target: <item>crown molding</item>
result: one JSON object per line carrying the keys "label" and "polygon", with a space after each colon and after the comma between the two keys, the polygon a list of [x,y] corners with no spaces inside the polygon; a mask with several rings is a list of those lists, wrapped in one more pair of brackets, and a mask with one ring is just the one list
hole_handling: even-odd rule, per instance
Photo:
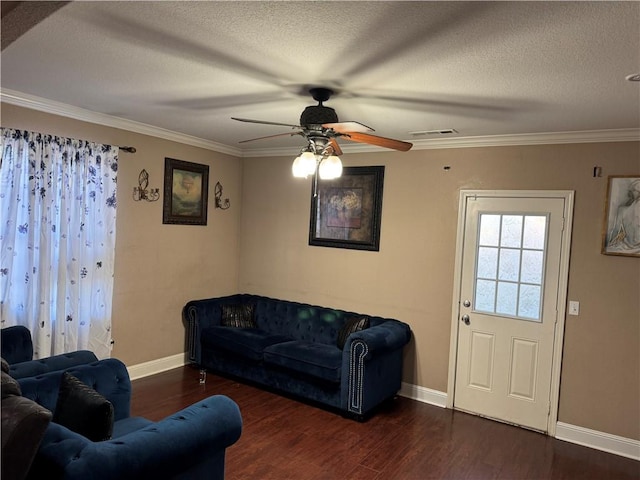
{"label": "crown molding", "polygon": [[[588,143],[598,143],[640,141],[640,129],[626,129],[537,133],[465,137],[457,137],[422,140],[405,140],[414,143],[411,151],[437,149],[513,146]],[[243,157],[260,157],[294,155],[299,154],[299,149],[272,148],[274,149],[259,149],[243,152]],[[363,144],[353,145],[340,144],[344,153],[379,153],[383,150],[377,147]]]}
{"label": "crown molding", "polygon": [[413,142],[415,150],[430,149],[505,146],[534,145],[580,143],[596,143],[617,142],[640,141],[640,129],[636,128],[626,129],[596,130],[584,131],[553,132],[483,136],[442,138],[430,140],[418,140]]}
{"label": "crown molding", "polygon": [[[5,103],[88,122],[160,138],[239,157],[264,157],[297,155],[300,149],[296,147],[272,148],[245,150],[193,136],[176,132],[151,125],[93,111],[8,89],[0,89],[0,100]],[[414,150],[484,147],[582,143],[598,143],[640,141],[640,129],[636,128],[621,129],[517,134],[412,140]],[[340,146],[345,153],[381,153],[381,148],[363,144]]]}
{"label": "crown molding", "polygon": [[0,101],[22,107],[96,124],[160,138],[235,156],[240,158],[243,154],[240,149],[208,140],[143,123],[130,120],[81,108],[12,90],[2,88],[0,92]]}

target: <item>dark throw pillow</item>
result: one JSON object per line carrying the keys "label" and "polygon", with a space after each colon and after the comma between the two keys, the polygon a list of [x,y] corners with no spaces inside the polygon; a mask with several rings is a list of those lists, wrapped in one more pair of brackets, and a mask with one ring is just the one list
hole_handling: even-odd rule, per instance
{"label": "dark throw pillow", "polygon": [[337,340],[337,346],[341,349],[343,349],[346,342],[348,336],[352,333],[365,329],[369,328],[370,324],[369,318],[365,316],[352,317],[350,319],[349,318],[340,330],[339,329]]}
{"label": "dark throw pillow", "polygon": [[231,304],[227,305],[222,305],[222,313],[221,324],[224,326],[240,328],[257,328],[254,317],[255,306],[252,304]]}
{"label": "dark throw pillow", "polygon": [[62,377],[56,406],[53,418],[53,422],[57,423],[95,442],[110,439],[113,431],[114,411],[112,404],[96,391],[66,371]]}

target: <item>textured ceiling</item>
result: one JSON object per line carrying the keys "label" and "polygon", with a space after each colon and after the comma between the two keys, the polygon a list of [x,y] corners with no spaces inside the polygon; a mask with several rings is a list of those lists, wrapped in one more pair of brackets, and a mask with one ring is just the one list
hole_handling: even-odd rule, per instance
{"label": "textured ceiling", "polygon": [[454,128],[460,137],[630,129],[640,128],[640,83],[624,80],[627,75],[640,72],[640,2],[187,2],[156,2],[72,2],[54,11],[38,23],[24,20],[14,10],[3,16],[3,28],[20,31],[8,45],[3,38],[1,88],[13,97],[32,96],[186,134],[244,151],[303,146],[301,137],[286,137],[239,144],[240,140],[284,132],[282,127],[234,122],[232,116],[296,124],[304,107],[315,103],[306,91],[311,84],[332,87],[337,93],[325,104],[336,109],[341,121],[356,120],[374,128],[378,135],[423,143],[434,137],[409,132]]}

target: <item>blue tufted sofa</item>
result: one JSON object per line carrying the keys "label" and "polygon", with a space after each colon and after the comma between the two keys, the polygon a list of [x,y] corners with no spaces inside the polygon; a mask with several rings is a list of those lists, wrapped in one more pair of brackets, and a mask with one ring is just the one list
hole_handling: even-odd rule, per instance
{"label": "blue tufted sofa", "polygon": [[[364,315],[335,309],[247,294],[238,294],[224,297],[189,301],[183,309],[183,319],[186,325],[189,359],[201,367],[246,380],[336,409],[347,416],[362,420],[384,401],[394,396],[401,387],[403,348],[410,340],[411,332],[408,325],[398,320],[369,316],[370,327],[350,334],[341,350],[337,341],[340,330],[349,319]],[[253,305],[256,328],[239,328],[222,325],[222,310],[225,305]]]}
{"label": "blue tufted sofa", "polygon": [[[225,449],[237,441],[241,433],[242,421],[238,406],[226,396],[212,396],[156,423],[143,418],[130,416],[131,383],[125,365],[117,359],[108,359],[72,368],[67,371],[106,397],[114,407],[114,423],[112,440],[93,442],[56,423],[50,423],[29,472],[28,479],[84,479],[100,480],[153,479],[224,479]],[[56,406],[60,382],[63,371],[19,379],[22,395],[53,411]]]}
{"label": "blue tufted sofa", "polygon": [[23,378],[60,370],[97,361],[98,359],[92,351],[84,350],[61,354],[40,359],[33,359],[33,344],[30,332],[25,326],[11,326],[0,330],[1,357],[10,365],[9,375],[15,379]]}

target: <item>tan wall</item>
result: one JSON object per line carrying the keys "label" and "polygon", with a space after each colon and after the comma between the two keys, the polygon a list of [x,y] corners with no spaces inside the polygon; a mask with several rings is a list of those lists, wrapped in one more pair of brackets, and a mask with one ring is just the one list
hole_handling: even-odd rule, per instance
{"label": "tan wall", "polygon": [[[114,310],[114,355],[131,365],[183,352],[184,332],[179,311],[187,300],[244,291],[401,319],[411,324],[415,338],[405,355],[405,382],[446,392],[458,199],[460,189],[559,189],[576,191],[574,224],[568,298],[581,302],[580,317],[567,316],[561,386],[559,421],[638,440],[640,436],[640,259],[600,255],[600,239],[607,174],[640,174],[640,143],[623,143],[427,150],[402,153],[344,154],[345,165],[386,165],[380,253],[307,246],[311,182],[292,178],[290,157],[237,159],[222,154],[138,134],[86,123],[3,104],[1,125],[138,148],[136,155],[120,154]],[[149,172],[152,186],[162,188],[164,156],[207,164],[211,166],[210,191],[218,179],[224,185],[224,196],[232,198],[230,211],[214,210],[212,194],[209,203],[209,224],[205,227],[162,225],[162,203],[145,204],[133,202],[130,195],[142,167]],[[592,178],[594,165],[603,167],[603,178]]]}
{"label": "tan wall", "polygon": [[[460,189],[539,189],[576,190],[568,298],[582,303],[579,317],[567,316],[561,387],[559,421],[635,439],[640,437],[640,259],[600,255],[601,230],[607,174],[640,174],[640,144],[636,143],[588,144],[428,150],[404,153],[344,154],[344,165],[386,165],[385,173],[380,252],[371,252],[308,246],[311,183],[291,178],[291,157],[245,159],[239,290],[396,318],[411,324],[415,340],[405,354],[404,381],[443,392],[447,387],[458,200]],[[593,166],[602,166],[603,178],[592,178]]]}
{"label": "tan wall", "polygon": [[[2,126],[118,145],[131,145],[137,148],[136,154],[120,153],[118,166],[117,221],[112,331],[115,342],[112,354],[130,366],[184,352],[185,330],[181,320],[181,309],[188,300],[235,293],[238,279],[238,232],[241,207],[241,161],[234,157],[153,137],[101,126],[13,106],[2,103]],[[162,225],[162,197],[155,203],[135,202],[132,197],[133,187],[138,185],[138,174],[144,168],[149,173],[150,187],[163,189],[165,157],[210,165],[210,178],[207,226]],[[224,187],[224,197],[231,199],[231,209],[224,211],[214,209],[213,187],[218,180]]]}

